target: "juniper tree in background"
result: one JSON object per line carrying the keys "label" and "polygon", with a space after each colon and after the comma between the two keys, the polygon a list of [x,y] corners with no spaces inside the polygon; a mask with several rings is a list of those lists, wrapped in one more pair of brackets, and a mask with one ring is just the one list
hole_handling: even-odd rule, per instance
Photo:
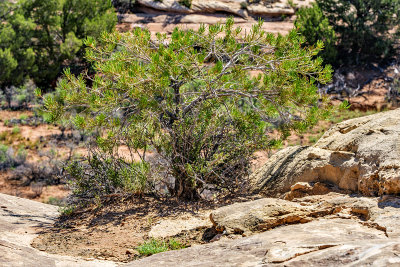
{"label": "juniper tree in background", "polygon": [[[245,34],[233,26],[233,20],[229,19],[225,25],[203,26],[197,31],[175,29],[170,37],[159,33],[154,40],[148,30],[136,29],[132,32],[104,34],[97,43],[92,37],[85,42],[89,47],[85,56],[97,73],[88,84],[84,73],[77,77],[66,71],[65,77],[58,85],[56,98],[50,95],[45,97],[45,107],[55,120],[69,117],[78,128],[100,132],[96,142],[106,160],[101,165],[97,157],[92,168],[75,165],[70,174],[76,179],[88,178],[79,184],[85,187],[88,193],[101,183],[94,183],[99,176],[104,181],[106,175],[115,185],[119,178],[126,182],[126,169],[131,163],[118,156],[118,147],[126,145],[130,151],[138,153],[141,162],[147,164],[148,158],[146,152],[150,150],[162,157],[162,173],[175,177],[175,183],[170,188],[171,193],[179,198],[196,199],[204,187],[211,184],[218,188],[237,188],[245,183],[252,157],[256,150],[270,148],[275,145],[293,129],[305,129],[327,115],[329,108],[324,99],[318,92],[315,82],[325,83],[330,80],[331,70],[329,66],[323,68],[321,59],[314,57],[321,51],[322,43],[318,42],[316,47],[304,48],[303,39],[294,30],[286,36],[269,34],[262,30],[262,22],[253,26],[252,30]],[[283,135],[275,138],[268,134],[278,128]],[[115,165],[110,167],[112,160],[117,158]],[[103,175],[98,175],[101,168]]]}
{"label": "juniper tree in background", "polygon": [[62,73],[62,68],[66,66],[77,67],[81,66],[83,61],[83,40],[88,36],[98,37],[104,31],[112,31],[117,21],[115,12],[110,0],[20,0],[16,2],[0,1],[0,82],[1,90],[11,86],[19,86],[29,77],[35,81],[36,85],[43,89],[47,89],[55,86],[57,77]]}
{"label": "juniper tree in background", "polygon": [[394,43],[399,40],[400,33],[399,29],[400,23],[400,0],[317,0],[318,6],[323,12],[338,35],[339,40],[338,45],[341,60],[345,63],[354,63],[365,62],[369,60],[380,60],[393,54],[394,48]]}

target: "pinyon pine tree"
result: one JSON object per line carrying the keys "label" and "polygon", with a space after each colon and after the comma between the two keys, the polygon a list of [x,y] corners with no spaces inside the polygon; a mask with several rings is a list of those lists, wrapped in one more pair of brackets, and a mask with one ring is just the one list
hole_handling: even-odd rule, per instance
{"label": "pinyon pine tree", "polygon": [[[306,129],[328,114],[329,108],[325,100],[318,92],[315,82],[324,83],[330,81],[331,71],[329,66],[323,68],[321,59],[315,57],[324,45],[320,42],[314,47],[305,49],[302,38],[294,30],[286,36],[269,34],[262,30],[262,21],[253,26],[250,32],[244,33],[233,25],[233,20],[229,19],[224,25],[203,26],[197,31],[175,29],[170,37],[158,33],[154,39],[148,30],[136,29],[132,32],[104,34],[97,43],[92,37],[85,42],[88,47],[86,59],[91,62],[96,74],[93,78],[82,74],[77,77],[66,70],[64,79],[58,84],[57,97],[45,96],[45,107],[54,119],[70,119],[79,128],[98,133],[97,144],[104,153],[110,155],[107,164],[118,155],[118,147],[125,145],[132,151],[138,153],[142,163],[149,162],[145,152],[150,150],[162,157],[160,173],[174,177],[175,181],[169,188],[171,193],[179,198],[196,199],[201,191],[210,184],[217,188],[238,188],[244,184],[254,152],[259,149],[266,149],[278,144],[293,129]],[[119,158],[112,172],[113,181],[122,173],[125,167],[131,163]],[[71,173],[77,179],[85,173],[85,168],[76,168]],[[283,134],[279,137],[268,134],[277,129]]]}

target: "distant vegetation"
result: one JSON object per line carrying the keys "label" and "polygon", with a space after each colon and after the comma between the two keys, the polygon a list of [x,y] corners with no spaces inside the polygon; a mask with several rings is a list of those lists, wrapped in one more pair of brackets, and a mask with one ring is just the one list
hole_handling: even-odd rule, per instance
{"label": "distant vegetation", "polygon": [[394,54],[395,45],[399,41],[400,33],[400,0],[316,0],[316,4],[314,4],[310,7],[302,8],[298,11],[298,17],[295,23],[300,32],[305,36],[308,44],[315,44],[317,40],[323,40],[327,47],[321,55],[327,62],[338,66],[341,64],[358,64],[372,61],[378,63]]}
{"label": "distant vegetation", "polygon": [[[86,66],[82,56],[84,51],[83,40],[88,36],[99,37],[102,32],[113,30],[117,20],[115,12],[110,0],[20,0],[16,1],[0,1],[0,91],[2,91],[6,101],[10,106],[12,91],[25,84],[31,79],[36,86],[44,90],[55,87],[57,79],[62,72],[63,68],[67,66],[74,70],[80,71]],[[21,99],[22,103],[27,99]]]}

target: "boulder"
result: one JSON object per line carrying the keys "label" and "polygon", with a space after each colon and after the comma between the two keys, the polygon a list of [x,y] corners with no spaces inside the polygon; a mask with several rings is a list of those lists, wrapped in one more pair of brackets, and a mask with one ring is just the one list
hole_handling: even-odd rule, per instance
{"label": "boulder", "polygon": [[290,191],[291,186],[299,182],[321,182],[334,184],[341,189],[360,193],[366,196],[376,196],[400,193],[400,109],[393,110],[342,122],[329,129],[314,146],[293,146],[281,150],[271,157],[269,161],[251,175],[252,190],[272,196],[281,194]]}
{"label": "boulder", "polygon": [[284,200],[271,198],[265,198],[248,202],[237,203],[217,209],[211,213],[210,217],[215,227],[221,231],[225,231],[226,234],[240,234],[249,235],[253,232],[259,232],[271,229],[282,225],[302,223],[307,223],[317,218],[336,213],[341,209],[336,209],[335,205],[304,205],[300,203],[292,202]]}

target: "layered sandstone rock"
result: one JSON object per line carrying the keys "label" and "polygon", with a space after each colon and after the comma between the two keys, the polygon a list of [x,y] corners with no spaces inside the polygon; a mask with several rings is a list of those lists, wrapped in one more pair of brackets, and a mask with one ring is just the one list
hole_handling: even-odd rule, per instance
{"label": "layered sandstone rock", "polygon": [[137,0],[138,4],[145,7],[169,13],[189,14],[200,13],[209,13],[222,12],[241,17],[246,18],[250,15],[273,16],[290,15],[294,15],[295,11],[288,3],[287,1],[274,1],[267,4],[262,2],[254,4],[249,3],[245,0],[220,0],[216,1],[212,0],[192,0],[190,8],[180,3],[180,1],[174,0],[164,0],[160,1],[148,0]]}
{"label": "layered sandstone rock", "polygon": [[366,196],[373,196],[400,193],[400,109],[345,121],[330,128],[315,145],[310,147],[299,146],[289,147],[278,152],[262,167],[254,172],[251,177],[253,184],[253,191],[262,192],[268,195],[277,195],[289,191],[291,186],[298,182],[324,182],[336,185],[341,189],[358,192]]}

